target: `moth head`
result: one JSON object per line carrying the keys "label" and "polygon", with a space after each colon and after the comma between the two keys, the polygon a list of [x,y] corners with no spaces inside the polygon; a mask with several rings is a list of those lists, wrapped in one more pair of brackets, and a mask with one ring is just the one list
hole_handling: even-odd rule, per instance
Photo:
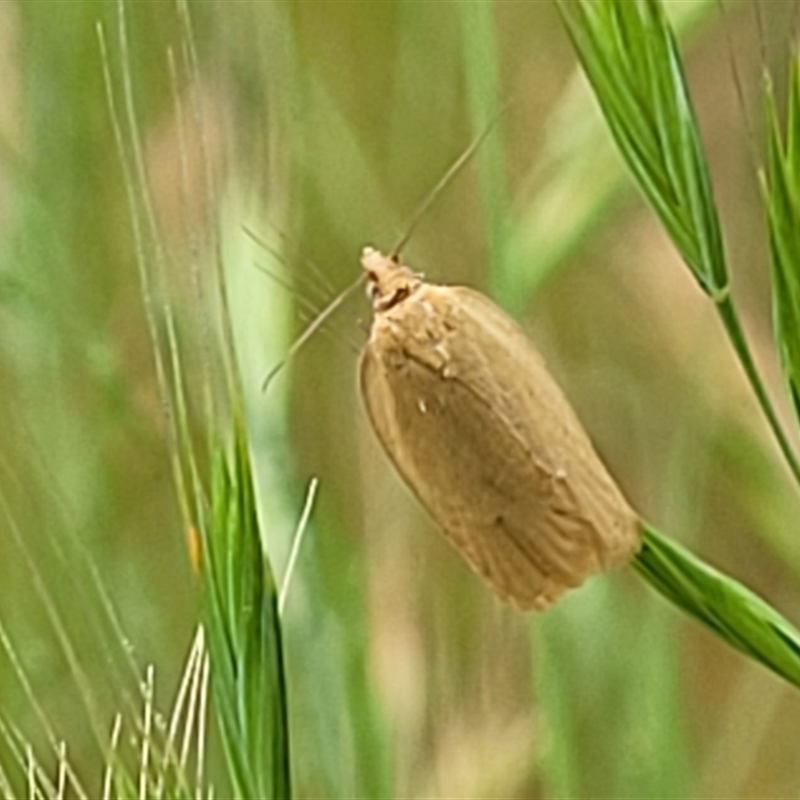
{"label": "moth head", "polygon": [[367,277],[367,293],[375,311],[385,311],[408,297],[421,283],[421,277],[415,273],[408,267],[402,264],[398,256],[387,256],[372,247],[366,247],[362,250],[361,263]]}

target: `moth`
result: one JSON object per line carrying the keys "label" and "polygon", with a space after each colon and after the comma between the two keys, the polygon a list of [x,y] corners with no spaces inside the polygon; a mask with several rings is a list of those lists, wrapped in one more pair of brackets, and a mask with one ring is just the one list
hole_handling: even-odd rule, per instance
{"label": "moth", "polygon": [[370,247],[363,249],[361,260],[373,309],[373,323],[359,362],[360,392],[372,426],[389,459],[450,542],[501,599],[523,610],[544,610],[569,589],[580,585],[588,576],[627,563],[641,545],[641,523],[594,450],[589,437],[538,352],[517,323],[485,296],[466,287],[430,284],[394,256],[387,256]]}

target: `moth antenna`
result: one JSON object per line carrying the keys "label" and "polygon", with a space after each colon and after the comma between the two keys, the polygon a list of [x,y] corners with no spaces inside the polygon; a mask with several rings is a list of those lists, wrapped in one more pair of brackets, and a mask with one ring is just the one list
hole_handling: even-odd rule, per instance
{"label": "moth antenna", "polygon": [[[255,268],[273,281],[295,299],[299,307],[298,314],[303,323],[307,323],[320,313],[320,308],[300,291],[283,278],[260,264],[254,263]],[[331,332],[323,330],[321,334],[325,334],[338,346],[343,346],[358,354],[360,347],[353,340],[344,338],[344,336],[335,335]]]}
{"label": "moth antenna", "polygon": [[[333,286],[322,271],[311,261],[307,259],[304,262],[314,273],[318,280],[317,282],[305,281],[306,286],[302,287],[311,294],[311,289],[315,290],[314,292],[321,301],[326,302],[329,296],[335,294],[335,290]],[[241,226],[244,233],[255,243],[282,263],[286,264],[286,257],[274,247],[265,239],[254,231],[248,225],[244,224]],[[286,242],[287,237],[280,231],[275,228],[275,232]],[[323,288],[328,292],[327,298],[322,290],[320,290],[319,284],[323,284]]]}
{"label": "moth antenna", "polygon": [[505,102],[494,114],[481,132],[456,160],[429,193],[411,217],[406,226],[405,232],[390,253],[390,258],[397,259],[417,226],[431,205],[441,192],[453,179],[474,154],[494,127],[496,123],[509,106],[510,102]]}
{"label": "moth antenna", "polygon": [[290,347],[285,357],[274,367],[269,372],[262,383],[261,391],[265,393],[271,381],[288,362],[342,304],[367,278],[367,273],[362,273],[356,280],[347,287],[335,298],[328,305],[307,327],[300,336]]}
{"label": "moth antenna", "polygon": [[283,262],[283,256],[264,238],[257,233],[246,224],[241,224],[242,231],[256,244]]}

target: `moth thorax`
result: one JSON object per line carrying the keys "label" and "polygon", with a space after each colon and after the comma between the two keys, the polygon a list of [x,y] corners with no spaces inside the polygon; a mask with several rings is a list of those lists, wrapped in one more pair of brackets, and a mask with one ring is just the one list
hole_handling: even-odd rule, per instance
{"label": "moth thorax", "polygon": [[406,266],[401,264],[397,256],[387,256],[372,247],[366,247],[362,250],[361,259],[361,264],[367,275],[367,293],[375,311],[385,311],[405,299],[422,284],[419,276]]}

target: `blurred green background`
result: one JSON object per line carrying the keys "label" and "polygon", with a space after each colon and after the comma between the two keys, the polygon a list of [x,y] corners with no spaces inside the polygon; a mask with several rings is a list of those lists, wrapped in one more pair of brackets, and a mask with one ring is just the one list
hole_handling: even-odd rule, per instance
{"label": "blurred green background", "polygon": [[[179,67],[190,56],[177,5],[170,0],[127,3],[128,54],[118,46],[119,5],[101,0],[14,2],[0,2],[0,414],[0,616],[48,717],[81,773],[99,777],[101,764],[83,703],[25,559],[36,561],[110,727],[118,687],[106,650],[111,632],[85,577],[84,547],[106,585],[137,663],[157,665],[157,696],[169,704],[197,618],[198,598],[171,480],[169,453],[136,269],[131,217],[104,84],[97,24],[107,33],[112,81],[132,80],[142,152],[177,315],[202,330],[207,323],[186,265],[215,236],[226,269],[268,546],[280,576],[309,478],[320,478],[319,499],[284,614],[294,772],[298,797],[800,797],[800,701],[793,690],[670,609],[628,571],[594,580],[543,616],[525,616],[501,606],[455,555],[392,471],[369,429],[355,388],[356,355],[371,313],[364,297],[353,297],[262,394],[261,381],[313,315],[356,275],[362,245],[390,249],[425,195],[506,99],[512,101],[472,163],[437,200],[405,250],[405,260],[433,281],[476,285],[518,315],[556,374],[631,502],[643,515],[764,595],[798,623],[800,540],[794,529],[800,503],[711,308],[627,180],[580,75],[554,6],[545,2],[189,2],[197,73]],[[763,59],[782,84],[796,3],[759,1],[760,27],[750,4],[685,1],[671,4],[684,37],[688,74],[706,143],[741,310],[757,356],[785,418],[790,420],[771,339],[768,270],[754,159],[761,148],[761,71]],[[43,747],[38,722],[7,655],[0,654],[0,712]],[[731,76],[731,54],[741,75],[745,110]],[[243,231],[244,224],[272,244],[262,250]]]}

